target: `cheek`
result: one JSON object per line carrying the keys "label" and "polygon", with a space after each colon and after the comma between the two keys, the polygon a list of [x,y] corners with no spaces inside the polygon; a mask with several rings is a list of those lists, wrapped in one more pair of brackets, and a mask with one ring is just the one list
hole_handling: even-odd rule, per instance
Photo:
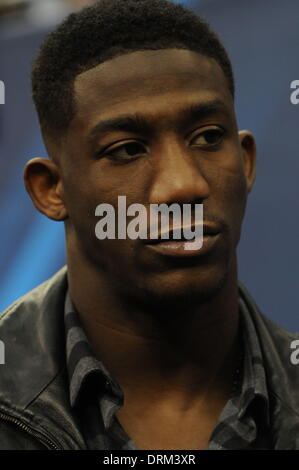
{"label": "cheek", "polygon": [[228,202],[234,206],[242,205],[247,196],[247,191],[246,180],[241,158],[239,154],[233,151],[226,153],[221,161],[218,161],[217,164],[212,162],[206,168],[206,175],[211,188],[211,194],[216,194],[218,199]]}
{"label": "cheek", "polygon": [[140,187],[139,180],[129,177],[116,178],[110,175],[103,175],[97,176],[98,171],[92,175],[86,171],[83,179],[79,179],[77,175],[71,175],[64,184],[65,202],[69,216],[69,233],[74,243],[79,244],[90,252],[96,253],[105,258],[110,257],[112,252],[119,253],[125,250],[132,254],[134,243],[127,240],[97,240],[95,233],[95,226],[101,217],[95,215],[96,207],[100,204],[111,204],[115,209],[115,229],[117,232],[118,221],[117,214],[118,200],[118,196],[125,195],[127,205],[140,201],[142,194],[136,186]]}
{"label": "cheek", "polygon": [[218,171],[217,177],[215,179],[213,185],[214,189],[222,200],[226,201],[234,206],[242,205],[246,199],[247,193],[246,182],[245,175],[240,167],[240,170],[235,172],[231,172],[222,169]]}
{"label": "cheek", "polygon": [[214,167],[210,177],[211,198],[210,209],[213,206],[218,215],[225,223],[235,242],[239,242],[241,226],[245,211],[247,198],[247,188],[245,175],[241,163],[239,165],[235,165],[233,169]]}
{"label": "cheek", "polygon": [[151,176],[153,171],[150,159],[145,158],[141,158],[131,163],[122,165],[117,165],[107,159],[103,159],[96,164],[92,170],[94,180],[96,177],[94,184],[104,201],[117,205],[117,200],[118,196],[126,196],[128,203],[146,203],[145,197],[151,180]]}
{"label": "cheek", "polygon": [[231,234],[233,243],[233,247],[238,245],[241,235],[241,229],[246,207],[247,197],[247,193],[246,182],[244,174],[242,172],[238,175],[234,175],[230,174],[223,178],[222,189],[224,209],[227,218],[227,222],[230,227]]}
{"label": "cheek", "polygon": [[84,240],[90,244],[94,238],[94,229],[96,221],[95,214],[95,209],[98,203],[98,196],[96,191],[96,187],[85,174],[83,179],[78,173],[69,175],[66,181],[64,181],[64,198],[69,218],[68,221],[68,229],[69,235],[72,234],[72,239]]}

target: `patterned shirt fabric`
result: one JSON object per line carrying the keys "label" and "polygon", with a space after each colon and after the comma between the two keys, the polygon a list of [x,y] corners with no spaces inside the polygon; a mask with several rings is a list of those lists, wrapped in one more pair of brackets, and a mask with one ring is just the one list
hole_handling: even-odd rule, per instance
{"label": "patterned shirt fabric", "polygon": [[[116,412],[124,404],[124,395],[120,386],[113,378],[102,362],[96,358],[82,326],[79,316],[67,291],[65,303],[65,313],[66,353],[69,384],[70,403],[76,412],[79,420],[81,431],[86,443],[87,449],[94,450],[138,450],[137,445],[127,434],[117,419]],[[239,378],[239,384],[223,409],[209,441],[208,450],[270,449],[271,445],[269,414],[269,400],[261,350],[253,322],[243,300],[239,297],[239,307],[242,337],[242,373]]]}

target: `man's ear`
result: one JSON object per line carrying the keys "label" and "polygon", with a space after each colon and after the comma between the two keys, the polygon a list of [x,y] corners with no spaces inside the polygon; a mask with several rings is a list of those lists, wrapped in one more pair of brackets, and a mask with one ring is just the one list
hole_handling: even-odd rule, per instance
{"label": "man's ear", "polygon": [[246,130],[241,130],[243,131],[239,131],[239,137],[242,154],[243,160],[244,171],[247,184],[247,190],[249,194],[253,186],[255,180],[256,174],[256,146],[255,141],[253,136],[250,132]]}
{"label": "man's ear", "polygon": [[26,189],[30,196],[36,208],[42,213],[51,219],[58,221],[65,220],[68,216],[63,199],[63,187],[61,177],[58,166],[51,160],[44,158],[34,158],[27,162],[24,171],[24,180]]}

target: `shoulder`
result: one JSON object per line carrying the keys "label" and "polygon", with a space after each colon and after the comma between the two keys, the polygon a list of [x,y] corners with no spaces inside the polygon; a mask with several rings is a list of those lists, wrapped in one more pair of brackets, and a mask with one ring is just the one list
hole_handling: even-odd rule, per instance
{"label": "shoulder", "polygon": [[65,292],[64,288],[67,281],[67,267],[65,266],[62,268],[50,278],[33,289],[15,301],[0,314],[0,328],[6,324],[6,323],[15,312],[21,311],[23,312],[35,310],[40,310],[46,302],[50,300],[59,294],[62,289]]}
{"label": "shoulder", "polygon": [[[239,294],[239,301],[244,304],[249,312],[258,332],[264,333],[268,332],[271,337],[280,339],[282,342],[297,339],[299,339],[299,332],[291,332],[283,328],[269,318],[271,317],[263,312],[262,313],[253,297],[243,283],[238,280]],[[281,312],[282,316],[285,315],[285,312]]]}
{"label": "shoulder", "polygon": [[4,360],[1,365],[0,388],[0,401],[6,399],[10,402],[23,408],[27,406],[36,395],[53,379],[60,369],[64,367],[65,343],[64,318],[63,316],[65,295],[67,288],[67,282],[66,267],[64,267],[51,278],[17,300],[5,310],[0,318],[0,338],[4,347]]}
{"label": "shoulder", "polygon": [[[277,415],[290,421],[287,417],[292,416],[295,421],[297,426],[299,426],[299,396],[298,392],[299,386],[299,334],[288,331],[278,325],[261,312],[253,298],[245,287],[239,282],[239,290],[240,302],[243,302],[251,316],[262,353],[262,358],[267,380],[267,385],[269,394],[275,404]],[[297,350],[297,361],[295,358]]]}

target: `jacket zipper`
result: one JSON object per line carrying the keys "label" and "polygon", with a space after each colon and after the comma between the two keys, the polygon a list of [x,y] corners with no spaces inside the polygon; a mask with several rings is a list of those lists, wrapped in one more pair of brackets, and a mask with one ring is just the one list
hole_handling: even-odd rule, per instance
{"label": "jacket zipper", "polygon": [[24,431],[33,436],[40,442],[44,445],[49,449],[59,450],[63,450],[63,448],[57,445],[50,439],[45,434],[35,430],[31,427],[16,418],[9,415],[5,414],[2,412],[0,412],[0,419],[10,422],[16,425]]}

